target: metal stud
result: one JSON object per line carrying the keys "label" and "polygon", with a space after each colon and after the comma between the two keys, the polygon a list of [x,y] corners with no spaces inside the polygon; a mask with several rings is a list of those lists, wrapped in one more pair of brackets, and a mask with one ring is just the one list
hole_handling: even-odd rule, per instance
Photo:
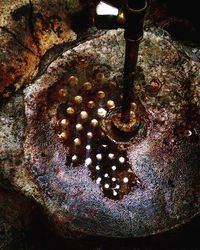
{"label": "metal stud", "polygon": [[75,96],[74,99],[75,103],[79,104],[82,103],[83,99],[82,96]]}
{"label": "metal stud", "polygon": [[76,123],[76,130],[79,131],[83,130],[83,128],[82,124],[78,123],[77,125]]}
{"label": "metal stud", "polygon": [[107,102],[107,106],[110,110],[111,109],[115,108],[115,102],[112,100],[108,100]]}
{"label": "metal stud", "polygon": [[79,138],[75,138],[74,140],[74,144],[77,146],[81,145],[81,142]]}
{"label": "metal stud", "polygon": [[66,131],[62,132],[59,136],[59,138],[61,138],[63,140],[67,140],[68,136],[68,133]]}
{"label": "metal stud", "polygon": [[92,119],[91,121],[91,125],[94,127],[98,126],[98,121],[96,119]]}
{"label": "metal stud", "polygon": [[87,135],[87,136],[90,140],[93,136],[92,132],[88,132]]}
{"label": "metal stud", "polygon": [[73,76],[70,76],[68,79],[68,81],[71,87],[72,86],[73,86],[77,85],[79,81],[77,77]]}
{"label": "metal stud", "polygon": [[66,97],[67,95],[67,90],[63,89],[60,89],[59,91],[59,95],[62,97]]}
{"label": "metal stud", "polygon": [[92,84],[90,82],[86,82],[83,84],[83,88],[88,91],[92,89]]}
{"label": "metal stud", "polygon": [[137,109],[137,104],[134,102],[132,102],[131,105],[131,110],[134,111]]}
{"label": "metal stud", "polygon": [[104,108],[99,108],[97,111],[97,113],[100,118],[104,118],[106,116],[107,112]]}
{"label": "metal stud", "polygon": [[102,81],[105,77],[104,73],[100,72],[99,71],[96,75],[96,79],[100,81]]}
{"label": "metal stud", "polygon": [[70,107],[69,106],[66,110],[67,114],[72,115],[76,112],[75,111],[74,108]]}
{"label": "metal stud", "polygon": [[69,125],[69,121],[66,119],[62,119],[60,123],[63,128],[65,128]]}
{"label": "metal stud", "polygon": [[105,92],[102,91],[98,91],[97,96],[97,97],[101,99],[105,98]]}
{"label": "metal stud", "polygon": [[87,105],[87,107],[91,109],[95,108],[95,102],[93,101],[89,101]]}
{"label": "metal stud", "polygon": [[85,111],[81,111],[80,116],[80,118],[84,120],[88,118],[88,113]]}

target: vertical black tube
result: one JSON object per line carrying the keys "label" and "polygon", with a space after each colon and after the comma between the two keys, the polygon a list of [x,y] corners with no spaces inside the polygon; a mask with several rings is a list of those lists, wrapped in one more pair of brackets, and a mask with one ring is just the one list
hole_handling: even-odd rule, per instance
{"label": "vertical black tube", "polygon": [[129,8],[135,10],[141,10],[145,5],[145,0],[128,0],[127,3]]}
{"label": "vertical black tube", "polygon": [[143,28],[144,18],[146,10],[147,4],[146,0],[127,0],[125,5],[124,12],[126,20],[125,31],[124,35],[126,40],[125,59],[124,67],[123,92],[121,120],[124,123],[129,123],[130,117],[131,101],[133,97],[133,89],[135,78],[135,73],[138,55],[139,45],[141,40],[143,36]]}
{"label": "vertical black tube", "polygon": [[121,120],[123,123],[127,123],[130,121],[130,117],[131,101],[133,98],[133,89],[132,91],[134,81],[135,79],[135,70],[137,62],[139,46],[139,41],[131,42],[132,41],[128,41],[126,42],[125,55],[124,72],[123,79],[123,92],[122,107],[122,111]]}

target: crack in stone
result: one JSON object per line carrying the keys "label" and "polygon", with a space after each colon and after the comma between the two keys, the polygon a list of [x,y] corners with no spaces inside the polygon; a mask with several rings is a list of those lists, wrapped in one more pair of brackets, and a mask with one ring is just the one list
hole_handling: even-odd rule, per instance
{"label": "crack in stone", "polygon": [[24,49],[28,50],[31,54],[35,55],[35,53],[29,48],[25,45],[23,43],[17,36],[14,32],[3,26],[0,26],[0,30],[1,29],[11,35],[17,43],[21,45]]}
{"label": "crack in stone", "polygon": [[39,54],[39,42],[35,35],[34,34],[35,32],[33,20],[33,15],[34,11],[33,4],[31,0],[29,0],[30,9],[30,13],[28,21],[29,23],[30,32],[32,37],[37,49],[37,53]]}
{"label": "crack in stone", "polygon": [[104,32],[95,31],[97,32],[94,32],[80,36],[77,40],[70,42],[66,42],[62,44],[58,45],[54,45],[53,47],[46,51],[46,52],[42,57],[39,64],[38,69],[38,73],[35,78],[36,79],[40,77],[41,75],[45,73],[51,63],[52,63],[57,59],[66,51],[70,50],[84,42],[88,41],[86,40],[91,40],[97,36],[103,35],[106,32],[102,31]]}

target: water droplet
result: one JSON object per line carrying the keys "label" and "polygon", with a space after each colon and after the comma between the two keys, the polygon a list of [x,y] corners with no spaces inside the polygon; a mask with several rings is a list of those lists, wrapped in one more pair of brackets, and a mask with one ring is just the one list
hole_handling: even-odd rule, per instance
{"label": "water droplet", "polygon": [[102,160],[102,154],[97,154],[96,156],[97,160]]}
{"label": "water droplet", "polygon": [[108,156],[110,159],[114,159],[114,154],[113,153],[109,153]]}
{"label": "water droplet", "polygon": [[106,183],[104,186],[106,190],[107,189],[109,188],[109,184]]}
{"label": "water droplet", "polygon": [[112,170],[115,171],[116,170],[116,166],[112,166]]}
{"label": "water droplet", "polygon": [[92,161],[92,159],[91,158],[87,158],[85,161],[85,165],[87,166],[91,165]]}
{"label": "water droplet", "polygon": [[86,148],[86,150],[91,150],[91,145],[87,145]]}
{"label": "water droplet", "polygon": [[100,184],[101,180],[101,178],[99,176],[96,181],[97,184]]}
{"label": "water droplet", "polygon": [[73,154],[72,159],[73,162],[77,160],[78,159],[76,155],[74,155]]}
{"label": "water droplet", "polygon": [[113,196],[117,196],[118,193],[114,190],[113,191]]}
{"label": "water droplet", "polygon": [[125,158],[124,157],[120,157],[119,160],[119,161],[122,165],[125,161]]}
{"label": "water droplet", "polygon": [[96,167],[96,170],[100,170],[100,166],[98,164]]}
{"label": "water droplet", "polygon": [[128,183],[128,181],[129,181],[127,177],[124,177],[123,180],[124,183]]}

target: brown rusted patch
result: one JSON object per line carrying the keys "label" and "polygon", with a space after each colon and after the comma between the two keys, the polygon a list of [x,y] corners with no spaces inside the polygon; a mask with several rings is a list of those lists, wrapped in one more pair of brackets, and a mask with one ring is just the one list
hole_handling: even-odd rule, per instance
{"label": "brown rusted patch", "polygon": [[0,56],[1,60],[0,67],[0,93],[4,92],[5,96],[9,92],[10,94],[19,89],[21,85],[23,85],[24,81],[31,78],[35,70],[36,64],[38,63],[38,59],[36,55],[35,55],[30,51],[22,46],[15,38],[4,29],[0,29],[1,34],[0,39],[1,46],[0,44]]}
{"label": "brown rusted patch", "polygon": [[25,83],[31,80],[35,74],[41,58],[51,48],[56,45],[76,40],[76,35],[70,27],[70,12],[77,12],[81,10],[81,5],[77,2],[76,4],[65,1],[61,3],[59,2],[54,3],[47,1],[43,3],[34,2],[23,0],[24,1],[19,1],[11,2],[4,3],[4,1],[0,7],[1,18],[0,19],[0,30],[1,34],[0,43],[1,41],[0,50],[0,71],[1,75],[0,82],[0,93],[3,93],[2,97],[7,97],[20,88]]}

